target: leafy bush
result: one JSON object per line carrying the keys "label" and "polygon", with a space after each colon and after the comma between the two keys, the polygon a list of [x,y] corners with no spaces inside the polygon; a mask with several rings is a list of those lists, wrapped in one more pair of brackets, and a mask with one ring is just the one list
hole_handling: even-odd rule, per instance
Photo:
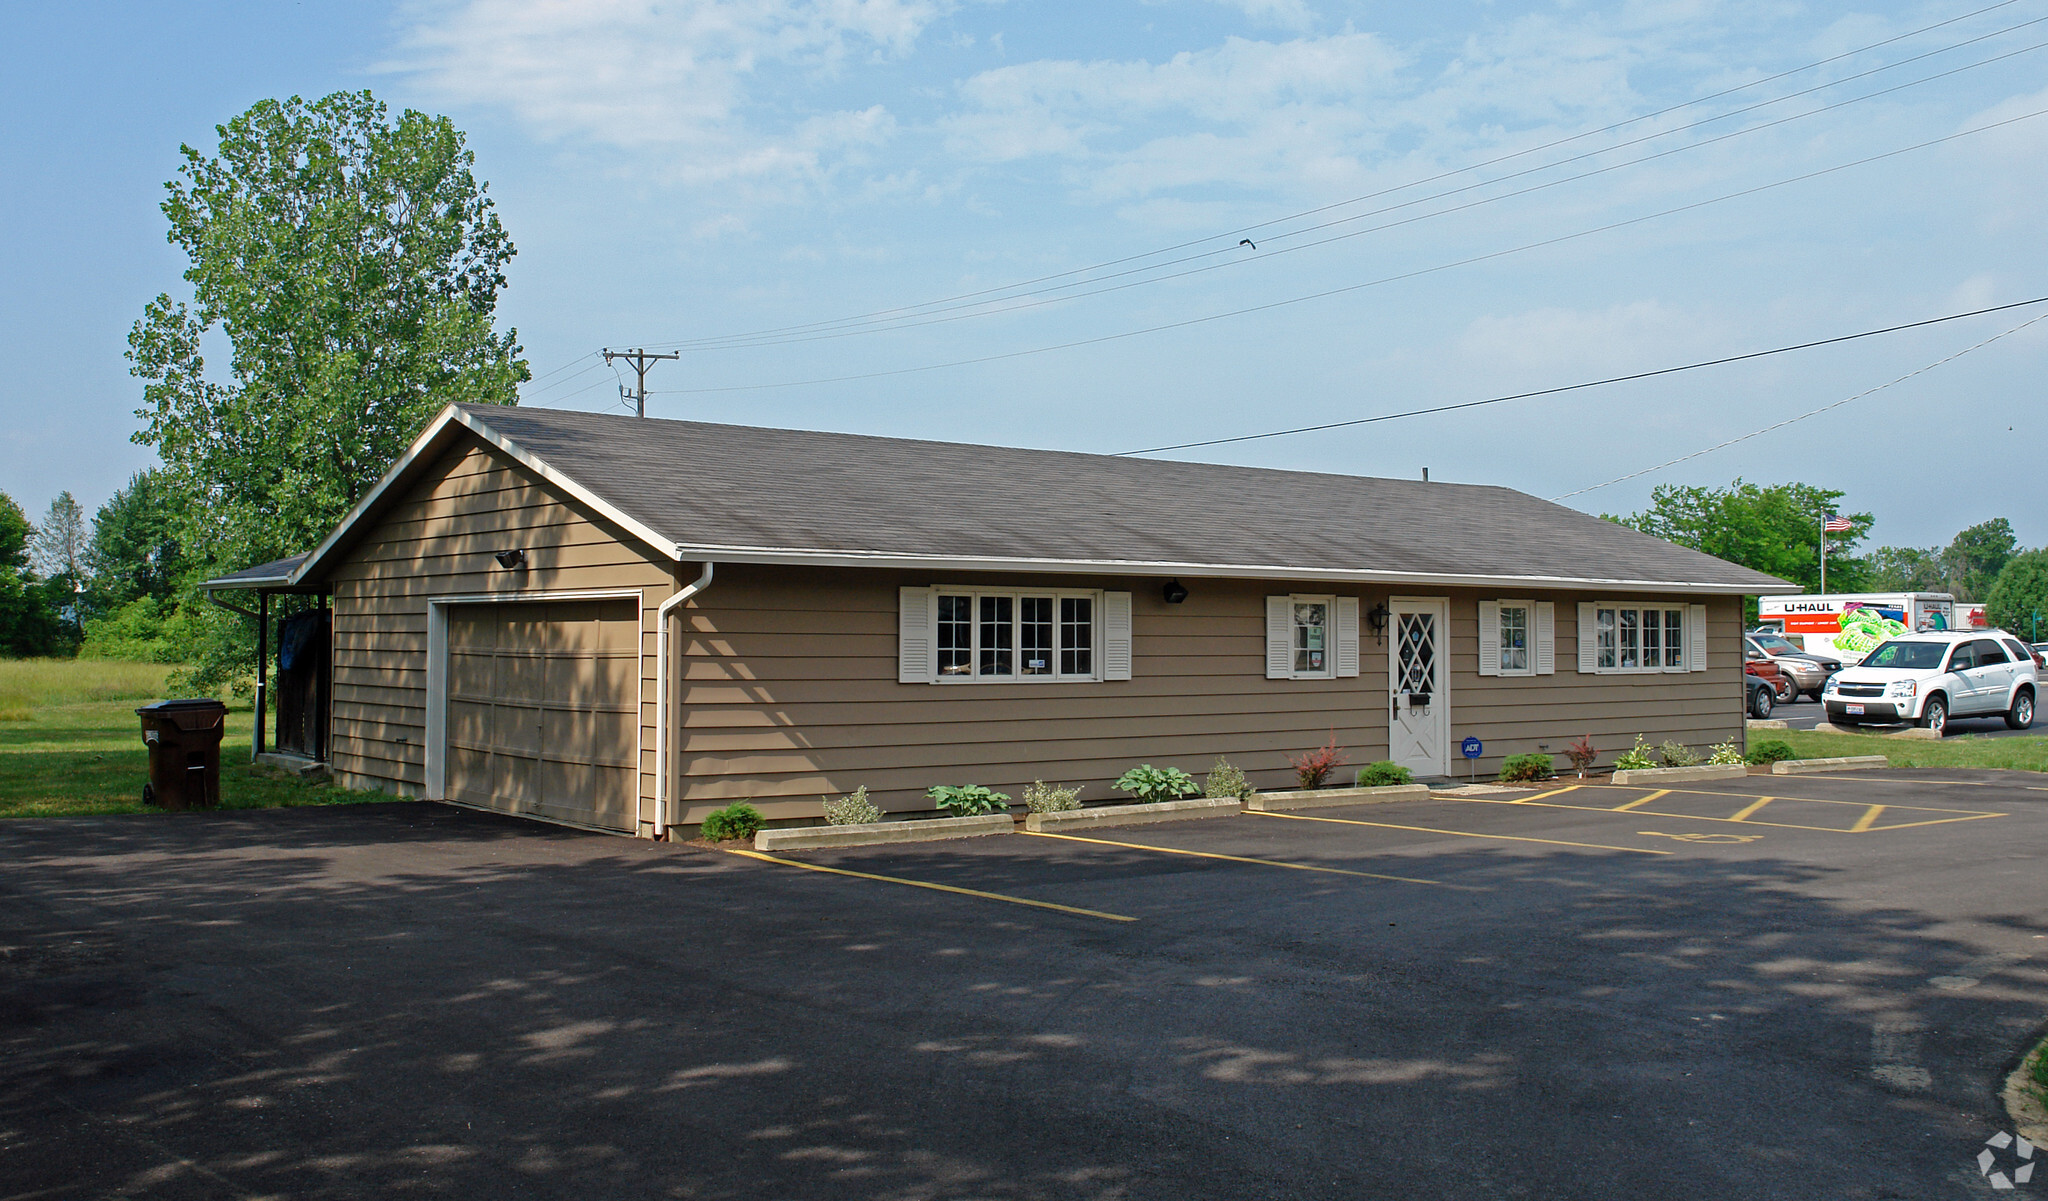
{"label": "leafy bush", "polygon": [[1657,753],[1665,767],[1686,767],[1695,766],[1701,763],[1702,757],[1699,752],[1690,747],[1672,740],[1666,740],[1657,749]]}
{"label": "leafy bush", "polygon": [[1142,764],[1124,773],[1113,785],[1116,789],[1133,794],[1140,802],[1153,803],[1171,801],[1200,793],[1202,789],[1192,777],[1176,768],[1156,768],[1148,764]]}
{"label": "leafy bush", "polygon": [[1641,735],[1637,735],[1633,746],[1618,757],[1615,762],[1616,771],[1649,769],[1657,766],[1651,757],[1650,751]]}
{"label": "leafy bush", "polygon": [[1497,778],[1503,782],[1520,782],[1546,779],[1554,775],[1552,756],[1542,753],[1528,753],[1508,756],[1504,761]]}
{"label": "leafy bush", "polygon": [[1335,769],[1348,761],[1348,757],[1335,743],[1334,729],[1332,729],[1328,743],[1314,751],[1306,752],[1289,760],[1295,770],[1302,789],[1311,790],[1322,787]]}
{"label": "leafy bush", "polygon": [[1586,773],[1593,765],[1597,758],[1599,751],[1590,743],[1590,736],[1582,736],[1567,746],[1565,753],[1580,778],[1584,778]]}
{"label": "leafy bush", "polygon": [[1210,799],[1247,799],[1256,792],[1248,783],[1243,773],[1220,754],[1206,779],[1203,795]]}
{"label": "leafy bush", "polygon": [[868,798],[867,789],[864,784],[851,793],[836,799],[826,799],[823,803],[823,810],[828,824],[837,825],[871,824],[882,820],[882,813]]}
{"label": "leafy bush", "polygon": [[1068,787],[1054,786],[1036,780],[1024,789],[1023,798],[1027,810],[1032,813],[1046,813],[1071,811],[1079,808],[1078,793],[1083,790],[1081,786]]}
{"label": "leafy bush", "polygon": [[1712,747],[1707,763],[1715,766],[1740,764],[1744,762],[1743,754],[1732,739]]}
{"label": "leafy bush", "polygon": [[1409,784],[1413,781],[1410,770],[1391,761],[1377,761],[1362,768],[1357,772],[1356,783],[1358,787],[1380,787]]}
{"label": "leafy bush", "polygon": [[927,790],[927,796],[934,800],[938,807],[954,817],[966,817],[1007,811],[1011,797],[981,785],[934,786]]}
{"label": "leafy bush", "polygon": [[1746,758],[1747,762],[1753,765],[1764,765],[1786,760],[1796,759],[1798,755],[1790,745],[1784,741],[1773,739],[1759,742],[1752,747]]}
{"label": "leafy bush", "polygon": [[141,596],[103,616],[87,619],[83,639],[78,651],[79,659],[181,664],[199,635],[197,624],[171,604],[150,596]]}
{"label": "leafy bush", "polygon": [[762,814],[749,803],[740,801],[706,815],[701,825],[701,838],[714,842],[750,838],[764,826],[765,820]]}

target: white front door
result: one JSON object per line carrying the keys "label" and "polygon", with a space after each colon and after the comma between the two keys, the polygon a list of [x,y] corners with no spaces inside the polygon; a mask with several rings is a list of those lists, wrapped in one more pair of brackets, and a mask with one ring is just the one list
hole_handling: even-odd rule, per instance
{"label": "white front door", "polygon": [[1394,598],[1390,600],[1392,645],[1388,660],[1390,676],[1390,757],[1395,763],[1423,776],[1448,775],[1449,731],[1445,659],[1447,651],[1448,600],[1443,598]]}

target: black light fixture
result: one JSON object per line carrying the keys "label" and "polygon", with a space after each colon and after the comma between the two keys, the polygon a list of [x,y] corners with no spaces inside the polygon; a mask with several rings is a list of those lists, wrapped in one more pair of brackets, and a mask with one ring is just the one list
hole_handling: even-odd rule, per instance
{"label": "black light fixture", "polygon": [[1369,611],[1366,615],[1368,623],[1377,641],[1383,644],[1391,613],[1386,603],[1382,601]]}
{"label": "black light fixture", "polygon": [[1176,579],[1165,584],[1162,594],[1164,601],[1169,604],[1179,604],[1185,601],[1189,595],[1189,590]]}
{"label": "black light fixture", "polygon": [[495,558],[502,568],[509,570],[517,569],[525,565],[527,561],[527,556],[523,550],[515,548],[496,552]]}

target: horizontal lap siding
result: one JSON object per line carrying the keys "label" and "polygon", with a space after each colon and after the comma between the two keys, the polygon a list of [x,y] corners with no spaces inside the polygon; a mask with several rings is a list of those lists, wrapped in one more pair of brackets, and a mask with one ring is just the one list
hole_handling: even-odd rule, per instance
{"label": "horizontal lap siding", "polygon": [[[450,452],[389,510],[330,577],[335,609],[332,764],[345,784],[419,796],[425,786],[428,597],[487,593],[515,601],[523,591],[640,589],[641,593],[641,792],[652,797],[654,732],[654,608],[677,587],[671,573],[610,531],[558,501],[524,470],[480,446]],[[515,573],[500,568],[491,556],[514,547],[526,552],[530,565]]]}

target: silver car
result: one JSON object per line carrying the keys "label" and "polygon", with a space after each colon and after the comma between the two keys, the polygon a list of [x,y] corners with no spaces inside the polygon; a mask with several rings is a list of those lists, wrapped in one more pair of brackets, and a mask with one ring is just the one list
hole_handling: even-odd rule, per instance
{"label": "silver car", "polygon": [[1839,660],[1803,652],[1782,636],[1770,633],[1760,632],[1746,636],[1748,647],[1768,658],[1778,666],[1787,683],[1777,699],[1781,702],[1788,701],[1803,693],[1817,701],[1821,699],[1828,679],[1844,667]]}

